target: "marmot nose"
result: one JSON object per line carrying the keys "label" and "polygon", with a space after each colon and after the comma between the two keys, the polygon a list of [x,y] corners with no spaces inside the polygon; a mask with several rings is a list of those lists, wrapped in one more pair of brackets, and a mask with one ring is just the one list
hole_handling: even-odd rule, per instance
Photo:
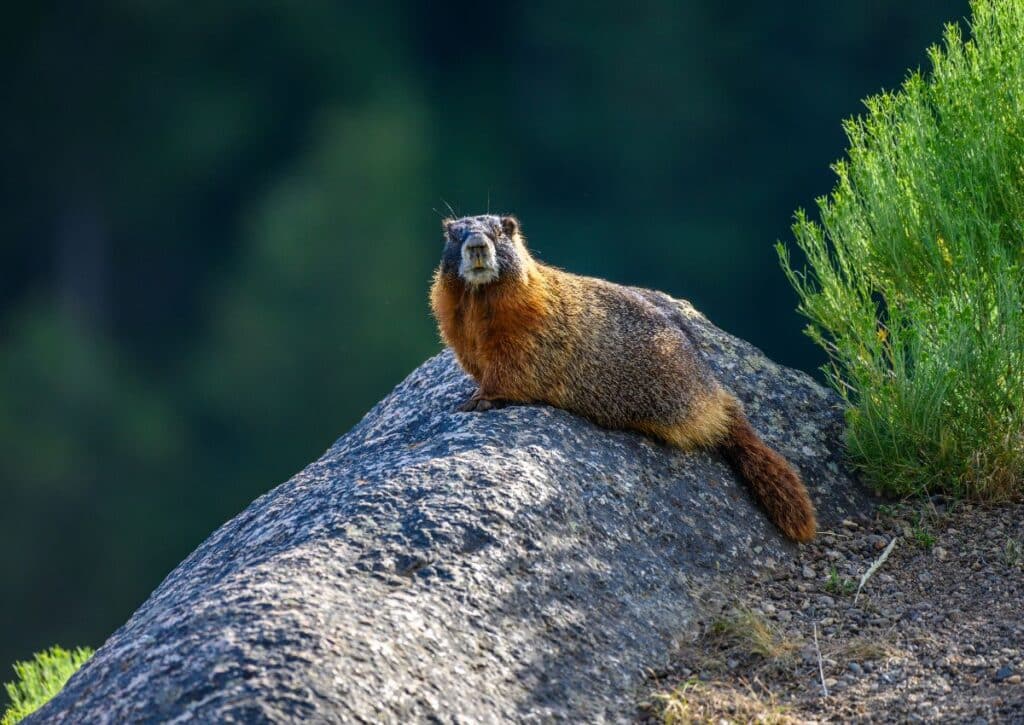
{"label": "marmot nose", "polygon": [[488,241],[485,235],[481,233],[471,233],[465,240],[463,244],[464,250],[468,253],[481,252],[487,249],[488,245]]}

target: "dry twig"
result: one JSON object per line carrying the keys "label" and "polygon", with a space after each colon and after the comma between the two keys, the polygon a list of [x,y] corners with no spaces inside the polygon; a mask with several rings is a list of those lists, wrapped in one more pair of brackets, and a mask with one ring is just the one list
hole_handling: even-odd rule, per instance
{"label": "dry twig", "polygon": [[823,670],[822,657],[818,640],[817,627],[817,623],[814,621],[813,626],[814,642],[816,650],[822,689],[825,697],[828,697],[829,693],[826,685]]}
{"label": "dry twig", "polygon": [[881,566],[886,560],[895,546],[898,537],[894,537],[890,543],[882,553],[868,569],[861,578],[854,599],[854,604],[856,604],[862,589],[868,580]]}

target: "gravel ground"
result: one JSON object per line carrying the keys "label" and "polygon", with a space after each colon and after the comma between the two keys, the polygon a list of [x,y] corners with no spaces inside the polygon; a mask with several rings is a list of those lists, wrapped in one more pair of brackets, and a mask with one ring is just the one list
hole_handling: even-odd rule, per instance
{"label": "gravel ground", "polygon": [[[707,593],[716,615],[703,623],[697,640],[685,644],[672,671],[652,674],[652,697],[642,718],[674,721],[833,722],[919,722],[1024,723],[1024,504],[987,507],[931,501],[923,505],[882,507],[874,520],[845,520],[757,581],[737,582],[728,595]],[[895,538],[895,547],[856,597],[858,581]]]}

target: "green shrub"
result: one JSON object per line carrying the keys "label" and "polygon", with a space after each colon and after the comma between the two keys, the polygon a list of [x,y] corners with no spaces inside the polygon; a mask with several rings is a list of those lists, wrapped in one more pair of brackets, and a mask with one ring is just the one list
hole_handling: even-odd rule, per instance
{"label": "green shrub", "polygon": [[899,91],[868,98],[866,115],[846,122],[849,158],[833,166],[839,180],[831,195],[817,200],[820,224],[799,211],[792,232],[810,267],[795,272],[785,247],[777,247],[784,270],[800,296],[800,311],[809,319],[808,334],[829,353],[826,375],[849,403],[847,441],[851,457],[877,487],[897,495],[937,492],[996,499],[1024,491],[1024,0],[975,0],[971,5],[971,39],[964,42],[958,25],[947,25],[943,45],[930,48],[931,73],[910,75]]}
{"label": "green shrub", "polygon": [[13,725],[39,708],[47,702],[61,690],[67,681],[89,658],[94,652],[88,648],[78,648],[70,652],[58,646],[54,646],[48,650],[35,654],[32,661],[18,662],[13,665],[18,680],[4,685],[11,703],[0,720],[0,725]]}

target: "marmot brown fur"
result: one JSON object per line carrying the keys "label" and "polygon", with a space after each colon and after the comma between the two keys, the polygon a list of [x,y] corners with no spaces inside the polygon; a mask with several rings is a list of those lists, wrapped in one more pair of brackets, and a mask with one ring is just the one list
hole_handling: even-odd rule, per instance
{"label": "marmot brown fur", "polygon": [[541,402],[572,411],[608,428],[635,429],[679,448],[714,447],[721,449],[749,484],[775,524],[790,539],[803,542],[815,537],[816,525],[814,507],[799,476],[783,457],[766,445],[750,425],[738,400],[722,387],[699,357],[687,334],[651,301],[647,292],[598,279],[574,275],[537,262],[527,250],[518,220],[510,216],[482,215],[443,222],[444,252],[433,282],[430,301],[443,338],[466,371],[479,383],[479,389],[461,409],[483,411],[508,402]]}

